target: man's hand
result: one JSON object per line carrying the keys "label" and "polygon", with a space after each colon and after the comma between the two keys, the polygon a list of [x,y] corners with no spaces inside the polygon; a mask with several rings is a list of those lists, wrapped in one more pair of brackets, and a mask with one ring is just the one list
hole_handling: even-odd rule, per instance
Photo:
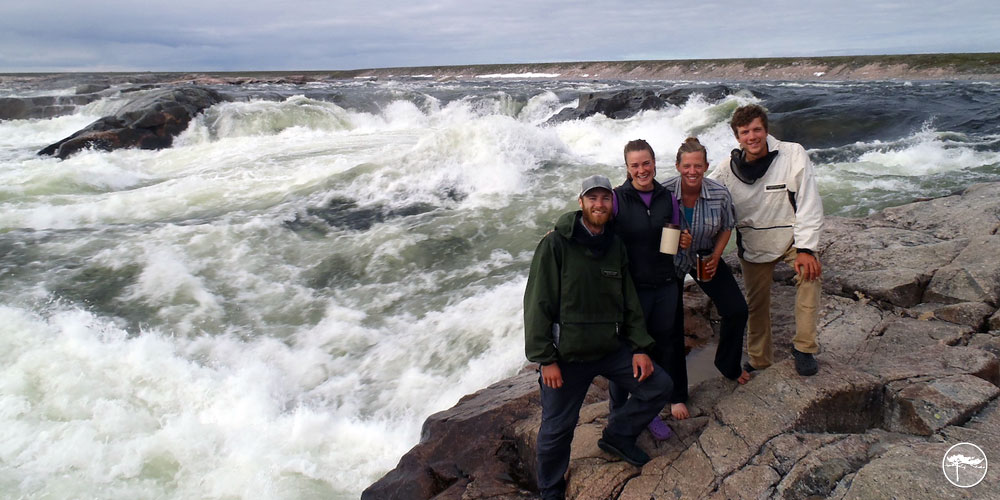
{"label": "man's hand", "polygon": [[793,264],[794,271],[802,277],[802,279],[809,281],[819,278],[821,274],[821,265],[818,259],[813,255],[803,252],[797,253],[797,255]]}
{"label": "man's hand", "polygon": [[541,366],[541,370],[542,380],[545,385],[553,389],[559,389],[563,384],[563,380],[561,375],[561,371],[557,363],[554,362],[550,364]]}
{"label": "man's hand", "polygon": [[632,359],[633,375],[640,383],[650,376],[651,376],[654,370],[654,366],[650,358],[647,354],[639,353],[634,354]]}
{"label": "man's hand", "polygon": [[690,232],[686,229],[681,232],[679,239],[679,249],[686,249],[690,247],[693,241],[693,238]]}

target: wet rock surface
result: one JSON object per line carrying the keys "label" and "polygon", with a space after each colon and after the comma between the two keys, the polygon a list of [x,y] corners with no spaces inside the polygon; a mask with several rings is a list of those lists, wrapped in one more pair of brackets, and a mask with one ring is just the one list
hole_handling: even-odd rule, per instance
{"label": "wet rock surface", "polygon": [[[606,387],[598,381],[591,389],[576,431],[568,477],[568,498],[640,500],[671,498],[823,498],[846,499],[919,498],[1000,498],[1000,474],[991,470],[979,485],[962,489],[947,482],[940,464],[952,444],[974,442],[991,457],[1000,456],[1000,332],[997,327],[1000,266],[995,239],[1000,228],[1000,182],[973,186],[955,195],[889,209],[864,219],[828,218],[823,238],[824,292],[820,317],[820,373],[811,377],[798,377],[790,356],[794,292],[786,272],[776,273],[772,311],[777,364],[757,373],[744,387],[717,375],[692,387],[689,420],[677,421],[662,413],[676,435],[660,443],[644,432],[638,442],[654,459],[640,469],[601,451],[595,444],[607,419]],[[365,492],[364,498],[532,498],[535,436],[540,420],[536,375],[528,371],[463,400],[455,408],[430,417],[424,429],[436,429],[400,461],[400,466]],[[712,309],[694,285],[686,291],[688,317],[702,318],[687,334],[711,328]],[[461,433],[466,423],[453,421],[455,414],[476,414],[481,423],[474,432]],[[448,470],[455,479],[444,490],[428,478],[447,476],[439,471]],[[402,496],[385,487],[389,484],[410,484]]]}
{"label": "wet rock surface", "polygon": [[53,155],[63,159],[85,148],[95,148],[105,150],[135,147],[143,149],[161,149],[171,146],[174,137],[184,131],[193,117],[208,107],[228,99],[213,89],[195,86],[185,86],[152,91],[142,95],[127,103],[115,114],[101,118],[83,129],[39,151],[38,155]]}

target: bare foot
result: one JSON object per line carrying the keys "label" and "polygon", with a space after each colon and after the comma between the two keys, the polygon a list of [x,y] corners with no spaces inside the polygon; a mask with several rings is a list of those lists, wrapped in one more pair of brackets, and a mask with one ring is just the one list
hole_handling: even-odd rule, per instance
{"label": "bare foot", "polygon": [[742,385],[742,384],[746,384],[751,378],[751,377],[750,373],[745,370],[743,370],[741,375],[738,377],[737,382]]}
{"label": "bare foot", "polygon": [[676,403],[671,405],[671,413],[674,419],[679,420],[683,420],[689,418],[690,416],[688,409],[684,403]]}

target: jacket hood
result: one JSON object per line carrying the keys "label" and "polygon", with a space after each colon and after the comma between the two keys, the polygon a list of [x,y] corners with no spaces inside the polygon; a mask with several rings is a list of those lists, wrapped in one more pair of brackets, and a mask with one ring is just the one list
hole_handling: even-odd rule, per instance
{"label": "jacket hood", "polygon": [[766,140],[768,151],[765,156],[752,161],[745,161],[743,149],[733,149],[731,153],[731,160],[730,165],[732,172],[737,179],[746,184],[752,184],[765,175],[778,153],[777,144],[777,140],[768,134]]}
{"label": "jacket hood", "polygon": [[565,213],[557,220],[555,227],[555,231],[561,236],[568,240],[574,241],[588,249],[594,257],[601,257],[608,249],[614,240],[614,223],[613,219],[609,220],[601,234],[597,235],[590,235],[588,231],[584,229],[578,221],[582,216],[582,210]]}
{"label": "jacket hood", "polygon": [[582,211],[579,210],[574,212],[568,212],[562,215],[558,218],[554,228],[557,233],[567,239],[571,239],[572,237],[574,226],[578,217],[582,216]]}

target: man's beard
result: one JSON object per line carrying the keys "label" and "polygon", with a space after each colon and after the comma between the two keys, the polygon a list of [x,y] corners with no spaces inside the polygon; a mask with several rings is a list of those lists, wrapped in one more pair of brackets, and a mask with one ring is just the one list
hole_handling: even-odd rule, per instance
{"label": "man's beard", "polygon": [[599,228],[603,229],[603,227],[608,221],[610,216],[610,212],[606,211],[601,214],[594,214],[588,210],[583,211],[583,216],[585,221],[590,227]]}

